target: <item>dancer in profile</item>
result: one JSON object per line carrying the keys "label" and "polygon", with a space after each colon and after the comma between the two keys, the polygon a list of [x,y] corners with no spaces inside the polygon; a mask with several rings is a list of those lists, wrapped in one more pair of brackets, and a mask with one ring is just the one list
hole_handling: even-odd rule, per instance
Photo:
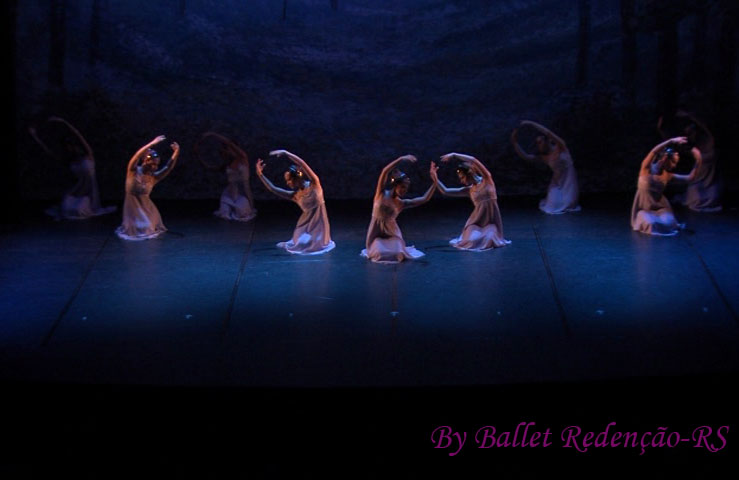
{"label": "dancer in profile", "polygon": [[[202,165],[208,170],[225,171],[227,179],[227,185],[221,195],[220,200],[220,208],[213,213],[220,218],[245,222],[249,221],[256,217],[257,211],[254,207],[253,195],[249,184],[250,176],[248,156],[237,144],[225,137],[215,132],[206,132],[194,147],[195,155],[199,158]],[[221,160],[221,165],[214,166],[207,163],[199,156],[200,145],[203,140],[212,136],[221,143],[219,153]]]}
{"label": "dancer in profile", "polygon": [[[405,155],[396,159],[385,166],[379,177],[374,197],[372,216],[366,238],[366,248],[362,250],[361,255],[376,263],[399,263],[406,259],[416,259],[421,257],[425,254],[412,246],[406,245],[396,219],[403,209],[419,206],[429,201],[433,194],[436,186],[433,182],[424,195],[410,199],[401,198],[408,192],[410,184],[410,178],[403,172],[396,168],[396,165],[405,160],[415,163],[418,159],[411,155]],[[434,171],[433,163],[431,168],[432,176]]]}
{"label": "dancer in profile", "polygon": [[579,211],[580,207],[578,203],[579,191],[577,176],[570,153],[564,141],[552,132],[543,126],[534,122],[525,120],[520,123],[520,127],[531,126],[541,133],[535,138],[536,153],[532,154],[525,152],[520,146],[517,139],[518,128],[514,129],[511,136],[511,142],[517,154],[523,159],[531,161],[541,161],[551,169],[553,174],[548,189],[546,198],[542,199],[539,204],[539,209],[548,214],[561,214],[567,212]]}
{"label": "dancer in profile", "polygon": [[292,254],[311,255],[323,254],[335,248],[335,244],[330,235],[330,227],[321,184],[319,178],[303,159],[285,150],[270,151],[270,156],[287,157],[292,163],[283,176],[289,189],[278,188],[263,173],[265,162],[259,158],[256,167],[257,175],[267,189],[279,197],[293,201],[298,204],[302,212],[290,240],[278,243],[277,247],[282,248]]}
{"label": "dancer in profile", "polygon": [[63,153],[59,155],[51,150],[40,138],[34,127],[29,128],[30,134],[46,153],[58,160],[68,160],[70,170],[77,179],[76,184],[63,195],[61,204],[47,209],[46,213],[57,220],[66,219],[85,219],[114,212],[116,208],[115,206],[103,207],[100,200],[98,185],[96,178],[94,157],[91,147],[79,131],[64,119],[57,117],[51,117],[46,121],[60,123],[69,129],[76,139],[66,139]]}
{"label": "dancer in profile", "polygon": [[[684,132],[694,158],[701,157],[702,164],[694,179],[687,186],[685,192],[673,197],[673,202],[686,206],[696,212],[716,212],[722,209],[720,198],[721,188],[716,169],[715,142],[712,134],[705,124],[688,112],[680,110],[675,114],[678,118],[687,120],[691,123],[685,127]],[[658,130],[664,139],[668,138],[662,128],[662,116],[658,121]]]}
{"label": "dancer in profile", "polygon": [[129,161],[127,168],[122,223],[115,232],[121,238],[127,240],[144,240],[158,237],[167,230],[163,223],[159,211],[149,197],[154,186],[171,172],[175,165],[180,151],[179,145],[174,141],[170,146],[174,152],[165,167],[159,168],[160,160],[158,153],[151,147],[165,140],[165,136],[161,135],[139,149]]}
{"label": "dancer in profile", "polygon": [[665,141],[654,147],[643,160],[640,169],[637,192],[633,202],[631,216],[631,225],[633,230],[652,235],[671,236],[676,234],[685,226],[676,222],[670,203],[664,195],[665,186],[671,181],[691,182],[695,179],[701,165],[701,156],[697,153],[695,165],[689,175],[680,175],[672,173],[679,161],[680,155],[673,145],[682,145],[687,143],[686,137],[676,137]]}
{"label": "dancer in profile", "polygon": [[474,209],[467,221],[460,236],[448,242],[454,247],[462,250],[477,251],[483,251],[498,247],[502,247],[512,243],[504,238],[501,214],[497,202],[496,188],[491,175],[487,168],[477,159],[471,156],[455,153],[450,153],[441,157],[441,162],[446,163],[455,158],[460,161],[456,171],[462,187],[450,188],[443,184],[438,177],[437,166],[432,164],[431,176],[441,193],[448,196],[469,197],[474,205]]}

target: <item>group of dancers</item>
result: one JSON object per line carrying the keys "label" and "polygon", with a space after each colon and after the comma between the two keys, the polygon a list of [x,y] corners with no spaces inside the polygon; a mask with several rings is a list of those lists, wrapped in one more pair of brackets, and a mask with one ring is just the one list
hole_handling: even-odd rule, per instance
{"label": "group of dancers", "polygon": [[[459,235],[448,243],[460,250],[481,251],[502,247],[512,243],[504,237],[495,184],[489,170],[476,157],[450,152],[439,159],[442,164],[451,164],[454,160],[460,187],[448,187],[438,177],[438,164],[431,162],[429,172],[432,182],[424,194],[415,198],[406,198],[411,179],[398,166],[403,162],[418,162],[413,155],[400,156],[384,167],[377,181],[371,217],[362,256],[379,263],[394,263],[421,257],[425,254],[405,242],[396,220],[403,209],[419,206],[429,201],[437,189],[444,196],[469,197],[475,207]],[[668,182],[680,181],[688,184],[685,195],[677,199],[695,211],[716,211],[721,209],[715,167],[713,138],[706,126],[687,113],[680,111],[677,115],[692,121],[681,136],[668,139],[653,148],[644,159],[639,172],[637,192],[632,206],[631,225],[633,230],[652,235],[675,235],[684,225],[677,222],[664,192]],[[279,197],[296,202],[302,211],[291,239],[276,245],[293,254],[318,255],[334,249],[320,178],[302,158],[285,150],[273,150],[270,156],[287,158],[292,164],[284,173],[285,188],[278,187],[264,175],[265,160],[257,160],[256,174],[267,190]],[[115,232],[123,240],[142,240],[155,238],[167,231],[157,208],[150,198],[153,187],[168,175],[176,165],[181,150],[176,141],[170,144],[172,154],[164,166],[160,166],[160,157],[154,147],[167,139],[162,135],[141,147],[128,162],[121,224]],[[511,144],[521,159],[545,163],[553,172],[546,197],[538,205],[547,215],[580,211],[578,181],[572,158],[564,140],[542,125],[525,120],[511,133]],[[257,214],[249,182],[250,174],[248,155],[235,142],[215,132],[206,132],[194,146],[195,155],[207,169],[224,171],[228,182],[220,198],[220,207],[214,214],[226,220],[251,221]],[[63,124],[73,134],[64,144],[63,155],[56,154],[43,142],[34,128],[28,130],[44,151],[57,158],[66,158],[77,182],[63,197],[61,204],[46,211],[57,219],[82,219],[114,212],[117,208],[101,206],[95,172],[95,164],[92,149],[79,131],[65,120],[52,116],[48,121]],[[211,137],[219,142],[220,165],[210,165],[200,156],[201,142]],[[534,153],[528,153],[518,143],[518,130],[529,126],[537,132]],[[695,162],[691,172],[686,175],[674,173],[680,159],[679,150],[687,146]],[[661,133],[662,118],[657,126]]]}

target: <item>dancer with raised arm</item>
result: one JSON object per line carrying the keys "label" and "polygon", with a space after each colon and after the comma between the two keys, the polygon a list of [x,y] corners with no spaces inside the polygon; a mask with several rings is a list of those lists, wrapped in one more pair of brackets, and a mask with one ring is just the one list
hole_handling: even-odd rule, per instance
{"label": "dancer with raised arm", "polygon": [[259,158],[256,167],[257,175],[267,189],[279,197],[293,201],[301,208],[302,212],[290,240],[278,243],[277,247],[282,248],[292,254],[309,255],[323,254],[335,248],[335,242],[331,239],[329,222],[320,179],[303,159],[285,150],[277,150],[270,152],[270,156],[286,157],[294,163],[284,173],[284,178],[289,189],[278,188],[263,173],[265,162]]}
{"label": "dancer with raised arm", "polygon": [[[424,204],[430,200],[434,192],[436,184],[432,183],[424,195],[410,199],[401,198],[407,193],[410,186],[410,178],[404,173],[395,167],[404,160],[414,163],[418,160],[412,155],[406,155],[398,158],[386,165],[379,176],[374,197],[372,216],[366,238],[366,248],[362,250],[361,255],[377,263],[399,263],[406,259],[416,259],[426,255],[412,246],[406,245],[396,220],[402,209],[415,207]],[[430,169],[433,173],[433,164]]]}
{"label": "dancer with raised arm", "polygon": [[460,236],[448,242],[457,249],[475,251],[483,251],[507,245],[512,243],[504,238],[502,220],[498,205],[495,184],[489,171],[479,160],[474,157],[457,153],[450,153],[441,157],[441,162],[446,163],[455,158],[460,161],[456,171],[462,187],[452,188],[447,187],[438,177],[437,166],[432,164],[431,176],[441,193],[448,196],[467,197],[471,199],[474,209],[467,221]]}
{"label": "dancer with raised arm", "polygon": [[139,149],[129,161],[127,168],[122,224],[117,228],[116,233],[120,238],[127,240],[144,240],[158,237],[167,230],[163,223],[159,211],[149,197],[154,186],[169,174],[175,166],[180,150],[179,145],[174,141],[170,146],[174,152],[165,167],[159,168],[160,160],[158,153],[152,147],[166,139],[165,135],[161,135]]}
{"label": "dancer with raised arm", "polygon": [[652,149],[642,162],[639,175],[637,192],[633,202],[631,216],[631,225],[633,230],[652,235],[671,236],[676,234],[685,226],[676,222],[670,203],[664,195],[665,186],[671,181],[692,182],[695,178],[697,173],[700,169],[701,161],[700,153],[697,154],[695,164],[689,175],[680,175],[672,173],[679,161],[680,157],[678,151],[671,147],[675,145],[682,145],[687,143],[686,137],[675,137],[659,144]]}
{"label": "dancer with raised arm", "polygon": [[29,128],[30,134],[46,153],[58,160],[67,160],[71,171],[77,180],[76,184],[63,195],[61,204],[47,209],[46,213],[57,220],[66,219],[78,220],[111,213],[116,210],[116,206],[102,207],[100,199],[98,185],[96,178],[95,163],[93,152],[89,144],[78,130],[64,119],[57,117],[51,117],[46,121],[60,123],[69,129],[77,140],[66,139],[64,153],[60,156],[54,152],[42,141],[34,127]]}
{"label": "dancer with raised arm", "polygon": [[[256,217],[257,211],[254,207],[253,195],[249,184],[250,176],[248,156],[237,144],[224,136],[214,132],[205,132],[195,146],[195,155],[206,169],[217,171],[226,171],[227,185],[221,195],[220,200],[220,208],[213,213],[220,218],[245,222],[249,221]],[[215,138],[221,143],[219,153],[221,164],[215,166],[207,163],[199,156],[200,144],[207,138]]]}
{"label": "dancer with raised arm", "polygon": [[546,198],[542,199],[539,204],[539,209],[548,214],[560,214],[580,210],[579,201],[579,190],[577,176],[570,153],[564,141],[552,132],[540,124],[526,120],[520,123],[520,127],[531,126],[542,134],[535,137],[536,153],[531,154],[523,150],[518,143],[518,128],[514,129],[511,136],[511,142],[517,154],[523,159],[531,161],[541,161],[551,169],[553,174],[548,189]]}
{"label": "dancer with raised arm", "polygon": [[[701,168],[697,173],[695,179],[688,184],[685,192],[674,197],[672,201],[686,206],[696,212],[716,212],[722,209],[720,200],[721,188],[719,177],[717,173],[714,137],[706,125],[693,115],[680,109],[676,114],[676,117],[690,121],[689,125],[685,127],[684,132],[694,158],[700,156],[702,161]],[[668,138],[662,129],[662,116],[658,121],[658,130],[664,139]]]}

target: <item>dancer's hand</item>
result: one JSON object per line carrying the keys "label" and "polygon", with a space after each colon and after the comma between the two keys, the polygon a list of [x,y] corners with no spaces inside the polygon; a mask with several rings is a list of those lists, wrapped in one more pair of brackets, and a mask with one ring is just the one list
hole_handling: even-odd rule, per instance
{"label": "dancer's hand", "polygon": [[688,141],[687,137],[683,136],[679,136],[681,137],[675,137],[671,139],[671,142],[679,144],[686,144]]}
{"label": "dancer's hand", "polygon": [[166,140],[166,136],[165,135],[161,135],[152,140],[151,144],[156,144],[160,143],[165,140]]}
{"label": "dancer's hand", "polygon": [[257,175],[262,176],[265,165],[264,161],[260,158],[257,160],[256,167],[255,166]]}
{"label": "dancer's hand", "polygon": [[288,153],[287,151],[283,149],[278,149],[280,150],[274,150],[269,152],[269,155],[272,156],[280,156],[285,155]]}
{"label": "dancer's hand", "polygon": [[454,153],[448,153],[448,154],[441,156],[440,159],[442,163],[446,163],[450,161],[456,154]]}
{"label": "dancer's hand", "polygon": [[61,122],[64,120],[59,117],[54,116],[51,116],[46,120],[51,122],[52,121]]}
{"label": "dancer's hand", "polygon": [[170,144],[170,148],[176,153],[178,152],[180,148],[177,142],[174,142]]}
{"label": "dancer's hand", "polygon": [[401,161],[405,160],[411,162],[416,162],[417,160],[415,156],[408,154],[409,155],[404,155],[397,158],[395,161]]}
{"label": "dancer's hand", "polygon": [[430,172],[429,172],[432,179],[435,183],[438,179],[438,177],[437,170],[438,172],[438,167],[435,162],[432,161],[430,165]]}

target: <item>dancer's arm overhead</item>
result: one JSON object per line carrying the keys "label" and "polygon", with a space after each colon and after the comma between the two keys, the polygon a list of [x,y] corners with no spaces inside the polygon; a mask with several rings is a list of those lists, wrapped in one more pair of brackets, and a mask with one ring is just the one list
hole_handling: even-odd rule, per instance
{"label": "dancer's arm overhead", "polygon": [[[419,206],[429,201],[432,197],[436,187],[436,182],[432,181],[431,185],[423,195],[412,199],[401,199],[402,203],[405,208],[410,208]],[[430,174],[432,177],[436,176],[436,166],[432,161],[430,169]]]}
{"label": "dancer's arm overhead", "polygon": [[284,150],[275,150],[270,152],[270,156],[284,156],[288,157],[291,161],[297,165],[305,172],[312,184],[320,187],[320,180],[316,173],[315,173],[303,159],[292,153],[288,151]]}
{"label": "dancer's arm overhead", "polygon": [[179,156],[180,148],[177,142],[173,142],[170,146],[174,152],[166,164],[162,168],[152,174],[159,181],[166,177],[172,170],[176,164],[178,156]]}
{"label": "dancer's arm overhead", "polygon": [[475,157],[463,154],[452,152],[441,157],[441,162],[447,162],[454,158],[464,161],[468,162],[471,166],[473,170],[481,176],[485,181],[489,183],[493,183],[492,176],[484,164]]}
{"label": "dancer's arm overhead", "polygon": [[687,141],[686,137],[674,137],[663,142],[655,146],[646,156],[643,160],[641,164],[640,171],[643,173],[649,173],[650,168],[653,161],[656,155],[664,148],[672,144],[685,144]]}
{"label": "dancer's arm overhead", "polygon": [[129,161],[128,166],[128,171],[134,171],[140,159],[146,152],[149,148],[165,140],[167,138],[163,135],[160,135],[145,145],[140,148],[132,157]]}
{"label": "dancer's arm overhead", "polygon": [[378,182],[376,187],[375,194],[374,198],[376,199],[384,194],[383,193],[388,181],[389,176],[395,166],[402,161],[406,160],[415,163],[417,160],[415,156],[411,155],[405,155],[400,157],[399,157],[387,164],[383,169],[378,178]]}
{"label": "dancer's arm overhead", "polygon": [[696,148],[692,149],[692,153],[695,159],[695,163],[690,173],[686,175],[680,174],[673,174],[671,178],[674,180],[685,182],[690,182],[694,181],[697,176],[698,171],[702,163],[702,157],[699,150]]}
{"label": "dancer's arm overhead", "polygon": [[258,177],[269,191],[282,198],[288,200],[292,200],[293,196],[296,192],[293,190],[288,190],[275,186],[263,173],[264,168],[265,164],[262,159],[258,159],[256,166],[256,172]]}
{"label": "dancer's arm overhead", "polygon": [[530,126],[534,128],[544,135],[551,141],[555,143],[560,150],[567,150],[566,144],[564,140],[542,125],[532,121],[525,120],[520,123],[521,126]]}
{"label": "dancer's arm overhead", "polygon": [[61,160],[61,157],[50,149],[40,138],[36,129],[35,126],[30,126],[28,130],[29,133],[46,154],[57,160]]}
{"label": "dancer's arm overhead", "polygon": [[432,161],[432,167],[430,172],[432,179],[441,193],[444,195],[458,197],[463,197],[468,196],[468,191],[470,187],[466,186],[456,188],[452,188],[446,187],[444,183],[438,178],[438,172],[437,174],[438,166]]}
{"label": "dancer's arm overhead", "polygon": [[89,159],[93,159],[93,152],[89,144],[78,130],[67,121],[59,117],[49,117],[48,120],[50,122],[57,122],[61,123],[67,127],[78,139],[82,145]]}
{"label": "dancer's arm overhead", "polygon": [[201,136],[195,144],[193,148],[193,153],[198,160],[205,169],[212,171],[218,171],[222,170],[225,166],[224,164],[218,165],[212,165],[207,163],[200,155],[200,151],[201,145],[204,140],[209,137],[213,137],[217,139],[223,143],[228,147],[230,147],[231,142],[225,137],[212,131],[208,131],[201,135]]}
{"label": "dancer's arm overhead", "polygon": [[521,148],[518,142],[518,128],[515,128],[512,132],[510,140],[513,147],[515,151],[519,157],[525,160],[532,161],[536,161],[536,156],[525,151]]}

